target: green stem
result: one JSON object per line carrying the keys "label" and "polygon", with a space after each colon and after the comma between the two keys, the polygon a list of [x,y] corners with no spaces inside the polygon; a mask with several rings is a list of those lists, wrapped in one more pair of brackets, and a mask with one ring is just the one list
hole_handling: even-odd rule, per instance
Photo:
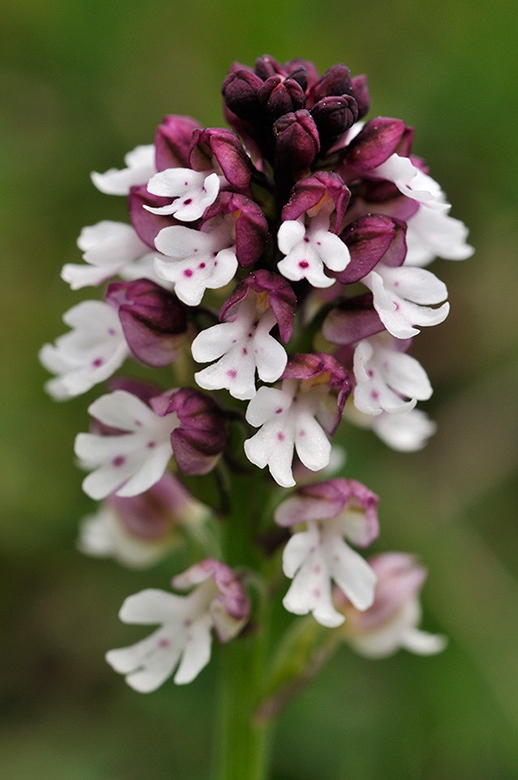
{"label": "green stem", "polygon": [[[215,746],[217,763],[213,776],[215,780],[265,780],[268,774],[269,747],[273,725],[258,722],[255,715],[265,688],[265,668],[270,616],[269,600],[264,592],[257,592],[250,628],[245,634],[234,639],[220,647],[221,662],[220,677],[221,694],[219,703],[220,709],[216,732],[217,742]],[[225,563],[237,569],[244,567],[255,570],[260,577],[261,565],[261,555],[254,542],[256,535],[260,501],[256,495],[255,475],[233,475],[231,485],[232,512],[225,521],[224,535]]]}

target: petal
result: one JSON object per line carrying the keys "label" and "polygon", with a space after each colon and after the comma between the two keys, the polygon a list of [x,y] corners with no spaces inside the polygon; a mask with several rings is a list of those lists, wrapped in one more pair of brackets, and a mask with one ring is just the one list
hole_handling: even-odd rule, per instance
{"label": "petal", "polygon": [[307,531],[294,533],[291,537],[284,548],[282,560],[284,574],[292,579],[297,571],[312,552],[316,551],[319,541],[318,532],[314,524],[310,524]]}
{"label": "petal", "polygon": [[186,641],[179,667],[175,675],[174,680],[175,684],[186,684],[194,680],[202,669],[207,665],[210,660],[212,639],[211,634],[211,616],[207,614],[193,623],[190,627],[185,629]]}
{"label": "petal", "polygon": [[369,608],[374,601],[375,587],[377,580],[376,574],[366,561],[357,553],[350,548],[338,535],[333,535],[333,543],[326,545],[327,561],[334,580],[356,609],[363,611]]}
{"label": "petal", "polygon": [[442,635],[436,635],[414,628],[408,628],[400,638],[401,647],[420,655],[432,655],[443,651],[447,645],[447,638]]}

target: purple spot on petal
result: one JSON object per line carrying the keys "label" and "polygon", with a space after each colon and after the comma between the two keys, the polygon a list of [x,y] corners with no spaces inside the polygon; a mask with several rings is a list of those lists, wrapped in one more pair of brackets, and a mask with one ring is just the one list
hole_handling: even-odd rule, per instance
{"label": "purple spot on petal", "polygon": [[309,237],[305,236],[304,235],[304,239],[303,239],[305,243],[309,243],[310,241]]}
{"label": "purple spot on petal", "polygon": [[246,348],[242,348],[242,353],[243,355],[247,355],[248,354],[248,350]]}
{"label": "purple spot on petal", "polygon": [[140,427],[142,427],[142,422],[138,419],[134,421],[135,426]]}
{"label": "purple spot on petal", "polygon": [[379,393],[377,390],[373,390],[372,392],[371,390],[371,397],[375,400],[377,400],[379,397]]}
{"label": "purple spot on petal", "polygon": [[322,594],[321,595],[321,591],[318,587],[313,590],[313,594],[316,599],[320,599]]}
{"label": "purple spot on petal", "polygon": [[374,371],[373,373],[372,369],[370,369],[367,372],[367,374],[371,379],[374,375]]}
{"label": "purple spot on petal", "polygon": [[190,269],[185,269],[183,273],[185,277],[192,277],[193,273],[194,272]]}
{"label": "purple spot on petal", "polygon": [[399,285],[399,283],[400,282],[396,281],[392,284],[394,284],[394,287],[398,287]]}
{"label": "purple spot on petal", "polygon": [[147,443],[147,447],[148,449],[152,449],[156,447],[156,443],[155,441],[151,441]]}
{"label": "purple spot on petal", "polygon": [[195,248],[193,249],[194,253],[198,252],[198,248]]}
{"label": "purple spot on petal", "polygon": [[305,436],[305,430],[300,430],[298,433],[299,436]]}
{"label": "purple spot on petal", "polygon": [[205,268],[206,266],[205,262],[201,262],[198,267],[201,269]]}
{"label": "purple spot on petal", "polygon": [[277,435],[278,440],[280,441],[284,441],[285,437],[283,433],[281,432],[280,431]]}
{"label": "purple spot on petal", "polygon": [[309,263],[307,261],[303,260],[299,262],[299,267],[301,268],[305,268],[309,267]]}
{"label": "purple spot on petal", "polygon": [[99,367],[103,365],[104,361],[102,358],[98,358],[92,361],[92,365],[94,368]]}
{"label": "purple spot on petal", "polygon": [[112,461],[112,466],[116,468],[121,467],[126,461],[126,460],[125,456],[120,455],[115,457]]}
{"label": "purple spot on petal", "polygon": [[166,638],[161,638],[158,642],[157,644],[158,648],[166,648],[170,646],[170,640]]}
{"label": "purple spot on petal", "polygon": [[108,334],[112,336],[116,335],[116,331],[112,328],[111,327],[108,331]]}
{"label": "purple spot on petal", "polygon": [[227,371],[227,375],[232,379],[235,379],[237,375],[237,371],[235,369],[231,369]]}
{"label": "purple spot on petal", "polygon": [[283,409],[284,408],[279,408],[276,410],[276,414],[278,414],[282,413]]}
{"label": "purple spot on petal", "polygon": [[191,198],[188,198],[183,201],[183,205],[188,205],[193,202]]}
{"label": "purple spot on petal", "polygon": [[317,246],[321,246],[321,242],[319,241],[316,242]]}
{"label": "purple spot on petal", "polygon": [[186,186],[188,186],[188,182],[186,182],[188,181],[184,182],[184,186],[188,187]]}

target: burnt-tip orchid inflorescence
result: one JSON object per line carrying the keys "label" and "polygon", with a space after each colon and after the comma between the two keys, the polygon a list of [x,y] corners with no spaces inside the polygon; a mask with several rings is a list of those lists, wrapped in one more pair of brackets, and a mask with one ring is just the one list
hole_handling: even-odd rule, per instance
{"label": "burnt-tip orchid inflorescence", "polygon": [[[394,117],[369,117],[370,101],[366,78],[338,63],[319,76],[313,63],[297,58],[282,65],[265,55],[251,68],[235,63],[221,87],[227,128],[206,128],[187,116],[165,116],[152,144],[136,148],[125,157],[126,167],[91,175],[99,191],[127,198],[129,222],[104,221],[83,229],[78,241],[84,264],[65,264],[61,276],[74,289],[102,287],[102,300],[84,300],[63,316],[70,331],[40,351],[41,362],[54,376],[45,387],[55,399],[73,398],[108,380],[108,390],[90,404],[91,429],[77,436],[74,452],[87,473],[82,487],[101,507],[81,523],[80,550],[137,567],[150,565],[182,546],[187,570],[171,580],[176,594],[150,588],[127,599],[119,615],[124,622],[162,626],[135,646],[109,651],[106,659],[138,691],[152,691],[173,674],[175,683],[189,683],[210,660],[212,632],[223,643],[260,631],[259,595],[277,593],[280,566],[289,580],[278,592],[287,611],[309,616],[367,656],[387,655],[402,646],[420,653],[437,652],[443,639],[420,631],[419,592],[425,572],[408,554],[386,552],[368,561],[359,553],[378,537],[378,497],[355,479],[333,475],[333,436],[342,420],[372,429],[387,445],[402,451],[420,450],[434,430],[434,424],[416,404],[432,396],[427,372],[409,352],[420,329],[441,323],[449,312],[446,286],[426,267],[436,257],[461,261],[472,254],[464,224],[450,215],[450,204],[421,159],[412,153],[413,129]],[[244,535],[235,523],[246,525],[251,555],[227,554],[230,540]],[[141,366],[129,375],[112,377],[123,366]]]}

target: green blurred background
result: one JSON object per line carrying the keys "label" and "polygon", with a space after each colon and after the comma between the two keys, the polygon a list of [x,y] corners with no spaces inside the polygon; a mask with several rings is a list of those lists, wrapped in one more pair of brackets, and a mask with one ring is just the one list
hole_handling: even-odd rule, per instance
{"label": "green blurred background", "polygon": [[375,550],[399,549],[418,553],[430,572],[424,593],[424,628],[448,634],[450,646],[441,656],[422,659],[404,653],[380,662],[361,660],[344,647],[307,691],[282,715],[275,740],[274,780],[413,778],[518,778],[518,530],[516,514],[517,245],[518,16],[514,2],[376,0],[357,2],[199,0],[196,4],[150,0],[3,0],[0,10],[0,218],[2,323],[2,432],[1,611],[0,776],[8,778],[114,778],[121,780],[206,779],[218,664],[211,665],[186,689],[169,683],[150,697],[133,693],[102,659],[106,649],[131,643],[134,634],[115,617],[124,597],[145,587],[166,587],[176,562],[137,574],[81,556],[75,549],[77,522],[90,508],[71,454],[74,435],[87,426],[85,397],[55,405],[41,391],[46,375],[36,359],[39,346],[64,332],[61,314],[92,291],[73,295],[58,276],[63,263],[80,261],[75,242],[81,227],[105,219],[125,219],[122,199],[104,197],[90,185],[89,171],[121,166],[123,155],[137,144],[152,142],[156,125],[166,113],[190,114],[209,127],[221,124],[220,85],[233,59],[249,64],[266,52],[282,61],[297,56],[314,60],[321,72],[338,61],[369,77],[374,114],[397,116],[416,128],[414,150],[425,158],[454,205],[452,214],[468,223],[476,255],[463,264],[437,260],[432,268],[449,286],[452,311],[446,323],[418,336],[414,352],[428,370],[436,392],[426,408],[439,424],[438,432],[423,453],[394,455],[368,433],[347,430],[343,438],[349,454],[345,475],[362,480],[381,495],[382,533]]}

